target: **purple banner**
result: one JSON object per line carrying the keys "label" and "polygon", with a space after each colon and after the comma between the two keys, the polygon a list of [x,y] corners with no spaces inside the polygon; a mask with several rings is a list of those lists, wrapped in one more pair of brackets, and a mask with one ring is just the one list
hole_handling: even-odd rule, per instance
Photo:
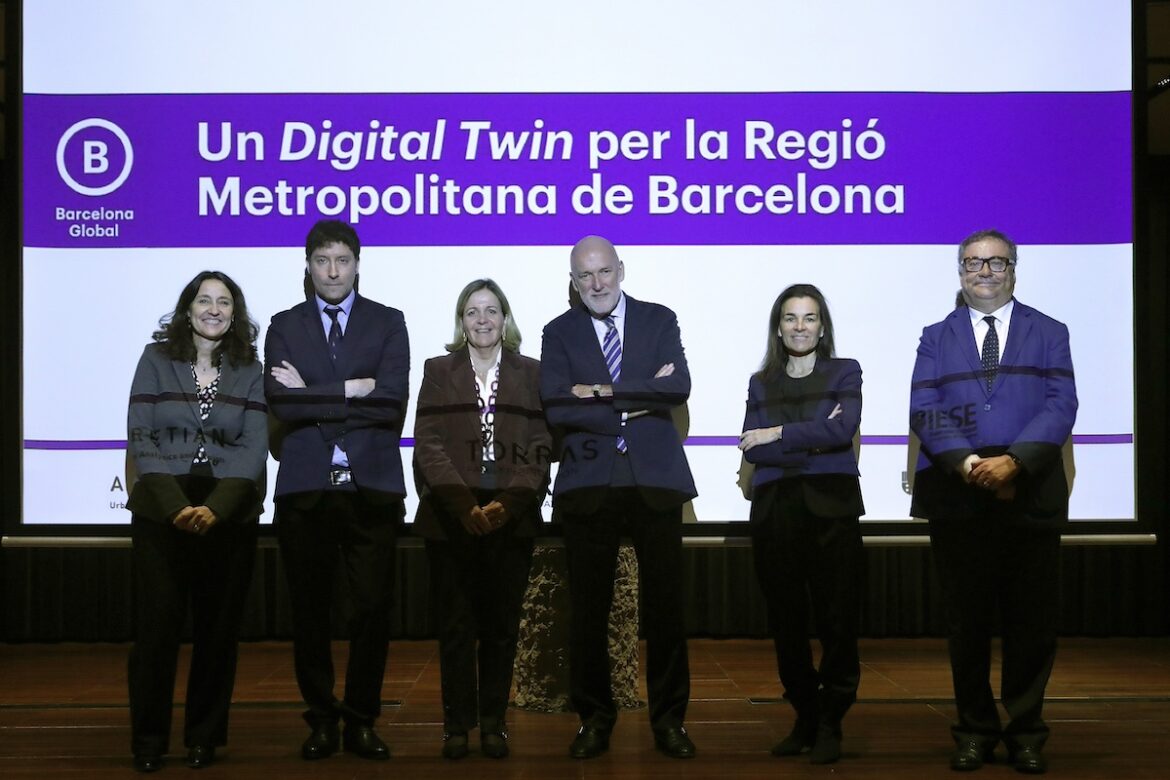
{"label": "purple banner", "polygon": [[326,215],[355,223],[366,245],[565,245],[588,233],[603,233],[621,244],[950,244],[976,226],[997,226],[1025,244],[1100,244],[1132,242],[1131,95],[1127,93],[957,94],[885,93],[623,94],[496,94],[26,95],[24,99],[24,244],[39,247],[159,247],[282,246],[298,242],[311,222]]}

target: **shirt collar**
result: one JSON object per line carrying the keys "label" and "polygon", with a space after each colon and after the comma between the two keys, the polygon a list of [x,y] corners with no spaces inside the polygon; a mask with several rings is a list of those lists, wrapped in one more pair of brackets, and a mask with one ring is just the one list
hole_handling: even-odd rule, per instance
{"label": "shirt collar", "polygon": [[997,322],[1006,323],[1010,321],[1011,315],[1014,308],[1014,297],[1001,307],[989,314],[985,314],[971,307],[968,307],[970,317],[972,325],[976,325],[984,321],[986,316],[991,316],[995,318]]}
{"label": "shirt collar", "polygon": [[[336,305],[340,309],[347,319],[350,314],[356,298],[356,290],[351,290],[348,296]],[[314,299],[320,316],[327,316],[324,308],[335,305],[326,302],[318,295],[314,295]]]}

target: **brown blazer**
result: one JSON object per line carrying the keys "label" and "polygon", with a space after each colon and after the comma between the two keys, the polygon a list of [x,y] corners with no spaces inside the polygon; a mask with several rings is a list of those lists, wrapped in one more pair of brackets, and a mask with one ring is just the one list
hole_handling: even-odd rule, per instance
{"label": "brown blazer", "polygon": [[424,538],[443,539],[466,534],[461,521],[472,508],[496,499],[508,509],[509,519],[502,532],[534,536],[541,522],[540,509],[546,492],[551,454],[551,439],[540,403],[539,362],[506,349],[502,350],[494,427],[494,445],[497,471],[496,486],[488,499],[477,495],[482,469],[482,444],[474,374],[466,346],[456,352],[426,360],[416,413],[413,469],[420,500],[413,531]]}

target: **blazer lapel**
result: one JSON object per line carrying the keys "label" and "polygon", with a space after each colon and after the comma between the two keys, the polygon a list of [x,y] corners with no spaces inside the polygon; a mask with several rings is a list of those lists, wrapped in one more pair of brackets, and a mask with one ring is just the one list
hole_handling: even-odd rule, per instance
{"label": "blazer lapel", "polygon": [[972,326],[968,307],[964,306],[955,310],[949,317],[949,326],[956,343],[960,346],[963,361],[972,377],[977,379],[985,394],[989,394],[983,378],[982,359],[977,347]]}
{"label": "blazer lapel", "polygon": [[177,387],[181,389],[184,401],[192,415],[193,422],[196,429],[201,429],[202,423],[199,411],[199,404],[197,395],[198,391],[190,364],[176,360],[170,360],[170,364],[175,373]]}
{"label": "blazer lapel", "polygon": [[[1030,332],[1033,326],[1032,310],[1016,301],[1013,311],[1007,341],[1002,350],[1001,355],[1000,365],[1011,367],[1020,366],[1023,347],[1030,339]],[[1003,372],[999,372],[993,387],[993,391],[997,389],[1003,377]]]}
{"label": "blazer lapel", "polygon": [[[315,300],[309,300],[304,305],[302,323],[305,330],[305,336],[308,344],[312,345],[313,354],[320,363],[328,368],[329,372],[333,372],[333,361],[329,353],[329,349],[321,319]],[[299,370],[306,367],[296,366]],[[354,309],[357,310],[356,300]]]}

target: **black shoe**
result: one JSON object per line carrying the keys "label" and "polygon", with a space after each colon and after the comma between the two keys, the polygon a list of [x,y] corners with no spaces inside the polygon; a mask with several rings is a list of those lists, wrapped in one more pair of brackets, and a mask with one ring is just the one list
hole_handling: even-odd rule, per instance
{"label": "black shoe", "polygon": [[133,758],[133,765],[135,770],[139,772],[146,773],[154,772],[160,770],[164,763],[162,755],[135,754]]}
{"label": "black shoe", "polygon": [[693,758],[695,754],[695,746],[687,734],[684,728],[680,727],[669,727],[655,732],[654,738],[656,747],[659,751],[672,758],[685,759]]}
{"label": "black shoe", "polygon": [[815,745],[817,732],[815,722],[811,725],[798,718],[790,734],[771,748],[771,755],[781,757],[798,755],[806,750],[810,750]]}
{"label": "black shoe", "polygon": [[978,740],[971,739],[958,744],[950,760],[950,769],[957,771],[972,771],[980,769],[985,762],[989,763],[994,761],[994,754],[993,749],[985,749]]}
{"label": "black shoe", "polygon": [[189,768],[196,769],[201,769],[209,766],[215,761],[215,747],[208,745],[197,745],[189,748],[187,753],[186,764]]}
{"label": "black shoe", "polygon": [[495,732],[481,732],[481,752],[487,757],[495,759],[499,759],[507,757],[509,753],[506,732],[501,731]]}
{"label": "black shoe", "polygon": [[466,733],[444,734],[444,744],[441,753],[444,759],[455,760],[463,759],[469,755],[468,739]]}
{"label": "black shoe", "polygon": [[809,760],[811,764],[831,764],[839,760],[841,756],[841,730],[832,726],[821,725],[817,731],[814,745],[810,753]]}
{"label": "black shoe", "polygon": [[1047,769],[1047,762],[1039,747],[1031,746],[1016,747],[1009,760],[1018,772],[1030,774],[1044,774]]}
{"label": "black shoe", "polygon": [[347,724],[343,734],[344,750],[365,759],[376,760],[387,760],[390,756],[390,752],[388,747],[379,737],[371,726],[355,726]]}
{"label": "black shoe", "polygon": [[338,750],[340,739],[338,725],[334,723],[324,723],[314,726],[310,736],[302,743],[301,754],[304,760],[315,760],[327,758],[332,755]]}
{"label": "black shoe", "polygon": [[582,725],[569,748],[569,756],[576,759],[590,759],[601,755],[607,751],[609,746],[609,732],[596,727]]}

